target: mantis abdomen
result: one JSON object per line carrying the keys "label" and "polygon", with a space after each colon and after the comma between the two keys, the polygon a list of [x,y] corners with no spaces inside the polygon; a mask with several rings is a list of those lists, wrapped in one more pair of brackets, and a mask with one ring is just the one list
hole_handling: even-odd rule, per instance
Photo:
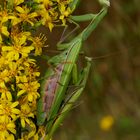
{"label": "mantis abdomen", "polygon": [[57,87],[58,78],[59,76],[57,74],[55,75],[54,76],[49,78],[46,82],[46,84],[44,88],[44,95],[42,99],[43,99],[43,111],[46,112],[47,115],[50,109],[55,96],[55,91]]}
{"label": "mantis abdomen", "polygon": [[41,87],[42,91],[41,92],[41,97],[39,101],[38,102],[38,116],[37,114],[38,118],[37,116],[38,125],[42,125],[44,123],[48,116],[50,110],[53,104],[54,98],[55,100],[55,95],[58,85],[62,70],[63,65],[61,64],[59,64],[56,68],[56,73],[55,73],[49,77],[50,78],[44,80],[42,85]]}

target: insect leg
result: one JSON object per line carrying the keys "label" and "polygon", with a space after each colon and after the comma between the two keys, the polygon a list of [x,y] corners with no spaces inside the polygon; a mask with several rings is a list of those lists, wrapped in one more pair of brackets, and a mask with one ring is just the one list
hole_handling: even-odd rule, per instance
{"label": "insect leg", "polygon": [[61,36],[61,38],[59,42],[57,43],[60,44],[65,41],[68,37],[78,29],[80,28],[79,24],[74,21],[70,19],[69,18],[69,22],[74,23],[72,24],[76,25],[75,28],[66,35],[65,36],[65,32],[68,27],[67,25],[63,32]]}

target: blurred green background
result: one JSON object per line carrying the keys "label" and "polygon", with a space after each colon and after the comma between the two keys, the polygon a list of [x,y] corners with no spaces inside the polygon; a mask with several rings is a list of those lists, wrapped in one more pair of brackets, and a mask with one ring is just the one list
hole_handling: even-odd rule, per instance
{"label": "blurred green background", "polygon": [[[108,56],[103,59],[96,58],[93,62],[91,71],[86,88],[80,100],[82,102],[77,108],[73,109],[55,135],[54,140],[140,140],[140,0],[112,0],[111,3],[108,14],[100,24],[84,45],[85,54],[94,58],[101,56]],[[99,11],[100,7],[97,1],[89,0],[82,0],[78,8],[75,12],[75,14],[81,14],[93,12],[95,13]],[[58,41],[58,36],[62,33],[63,29],[54,29],[53,33],[48,36],[48,41],[51,47],[54,46],[54,42]],[[86,23],[81,25],[81,29],[87,25]]]}

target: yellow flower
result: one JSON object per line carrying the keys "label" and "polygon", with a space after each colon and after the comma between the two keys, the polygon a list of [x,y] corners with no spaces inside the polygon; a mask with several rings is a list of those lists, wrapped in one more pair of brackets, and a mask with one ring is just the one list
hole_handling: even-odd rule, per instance
{"label": "yellow flower", "polygon": [[[19,67],[20,65],[22,73],[17,75],[16,77],[15,75],[16,79],[16,83],[21,83],[19,82],[24,83],[26,82],[27,83],[29,81],[36,81],[37,77],[39,77],[40,73],[37,66],[36,65],[35,60],[33,59],[31,59],[27,57],[28,58],[22,58],[17,61]],[[24,70],[24,74],[23,72]]]}
{"label": "yellow flower", "polygon": [[30,122],[30,128],[31,126],[30,131],[28,135],[28,139],[29,139],[33,138],[36,132],[36,125],[32,122]]}
{"label": "yellow flower", "polygon": [[10,15],[9,14],[5,8],[4,10],[0,11],[0,43],[2,43],[2,34],[6,36],[9,36],[9,33],[7,27],[5,23],[6,22],[10,19],[13,19],[15,17]]}
{"label": "yellow flower", "polygon": [[74,0],[57,0],[58,4],[62,4],[66,5],[67,8],[68,3],[69,5],[71,1],[72,2]]}
{"label": "yellow flower", "polygon": [[39,93],[37,91],[40,86],[40,84],[36,81],[34,81],[32,82],[20,84],[18,84],[18,86],[21,90],[18,92],[17,96],[21,96],[22,94],[26,93],[27,98],[28,96],[28,101],[32,102],[32,101],[37,99],[39,97]]}
{"label": "yellow flower", "polygon": [[37,139],[34,138],[36,131],[36,126],[31,120],[30,122],[30,126],[27,127],[27,130],[29,131],[22,132],[22,134],[21,139],[17,139],[20,140],[28,140],[32,139],[33,140],[39,140],[39,138]]}
{"label": "yellow flower", "polygon": [[62,4],[60,4],[59,9],[61,14],[59,18],[61,20],[63,25],[67,24],[66,23],[66,18],[68,18],[68,17],[72,12],[72,11],[69,6],[67,9],[66,5]]}
{"label": "yellow flower", "polygon": [[42,17],[42,21],[41,19],[43,25],[47,26],[50,30],[51,32],[54,27],[53,18],[49,15],[48,11],[47,14],[45,10],[44,12],[41,13],[43,14],[41,14],[43,18]]}
{"label": "yellow flower", "polygon": [[14,43],[10,46],[2,46],[2,50],[3,52],[7,52],[7,56],[6,57],[10,60],[18,60],[20,58],[20,54],[22,57],[27,57],[29,53],[33,50],[34,50],[34,47],[32,46],[25,46],[26,44],[26,38],[25,36],[20,38],[14,37],[14,39],[12,43]]}
{"label": "yellow flower", "polygon": [[38,134],[35,134],[34,136],[34,140],[38,140],[39,138]]}
{"label": "yellow flower", "polygon": [[16,108],[18,106],[19,102],[18,101],[14,102],[11,102],[7,100],[2,100],[0,103],[0,114],[1,118],[5,119],[3,120],[8,120],[8,118],[11,118],[15,121],[16,120],[18,116],[17,116],[20,112],[20,110]]}
{"label": "yellow flower", "polygon": [[39,126],[38,130],[35,136],[35,140],[37,140],[37,138],[38,136],[43,137],[45,137],[46,132],[44,131],[46,130],[45,126]]}
{"label": "yellow flower", "polygon": [[35,68],[36,66],[36,62],[35,64],[36,61],[35,60],[28,57],[24,58],[22,58],[18,60],[17,59],[17,63],[18,63],[25,68],[28,67],[32,66],[30,65],[34,65]]}
{"label": "yellow flower", "polygon": [[50,0],[43,0],[43,4],[46,10],[48,10],[53,4],[54,3]]}
{"label": "yellow flower", "polygon": [[4,87],[0,87],[0,91],[1,99],[5,100],[12,101],[12,94],[11,93],[6,86]]}
{"label": "yellow flower", "polygon": [[5,120],[0,117],[0,136],[1,140],[5,140],[9,139],[10,140],[9,138],[13,138],[14,137],[10,135],[13,135],[10,133],[16,134],[16,132],[15,127],[16,127],[14,122],[9,120]]}
{"label": "yellow flower", "polygon": [[7,69],[4,70],[0,72],[0,88],[3,87],[5,87],[5,83],[9,81],[9,73]]}
{"label": "yellow flower", "polygon": [[105,131],[106,131],[110,130],[112,126],[114,123],[114,118],[112,116],[108,115],[108,116],[103,117],[100,122],[100,128]]}
{"label": "yellow flower", "polygon": [[8,58],[7,60],[6,56],[2,55],[2,57],[0,54],[0,69],[1,71],[5,69],[9,63]]}
{"label": "yellow flower", "polygon": [[35,55],[41,55],[42,53],[42,48],[44,47],[45,43],[45,41],[48,39],[44,36],[46,35],[41,35],[38,37],[32,37],[31,40],[33,42],[32,45],[35,49]]}
{"label": "yellow flower", "polygon": [[15,140],[15,138],[13,134],[9,134],[9,136],[7,136],[7,140]]}
{"label": "yellow flower", "polygon": [[29,32],[21,32],[18,28],[14,27],[15,28],[12,28],[11,34],[11,38],[12,40],[16,40],[17,38],[21,38],[21,41],[26,41],[29,37],[30,39],[31,33]]}
{"label": "yellow flower", "polygon": [[14,0],[14,5],[16,6],[24,2],[24,0]]}
{"label": "yellow flower", "polygon": [[24,69],[29,68],[32,66],[33,67],[37,67],[35,62],[37,61],[34,59],[32,59],[28,57],[24,58],[26,57],[22,58],[24,57],[21,58],[17,60],[16,61],[17,65],[21,67],[22,70],[26,70]]}
{"label": "yellow flower", "polygon": [[30,118],[34,118],[34,115],[31,110],[30,106],[26,103],[27,104],[22,104],[21,107],[21,112],[19,116],[20,116],[21,122],[22,127],[25,127],[26,123],[30,125],[31,123],[32,125],[32,122]]}
{"label": "yellow flower", "polygon": [[48,10],[53,4],[52,0],[33,0],[38,3],[39,3],[39,7],[42,9],[44,9]]}
{"label": "yellow flower", "polygon": [[30,65],[30,66],[25,68],[24,71],[25,69],[25,74],[27,77],[28,81],[35,81],[38,79],[36,78],[40,76],[40,73],[37,67],[34,66],[36,65]]}
{"label": "yellow flower", "polygon": [[0,20],[2,24],[6,22],[10,19],[13,19],[15,17],[11,15],[13,14],[11,13],[9,13],[6,8],[5,8],[1,10],[0,13]]}
{"label": "yellow flower", "polygon": [[9,74],[10,78],[15,78],[16,76],[21,74],[21,72],[19,71],[23,70],[22,66],[18,65],[18,63],[14,62],[9,62],[9,66],[8,64],[9,70]]}
{"label": "yellow flower", "polygon": [[6,36],[9,36],[9,33],[6,26],[2,25],[2,23],[0,23],[0,43],[2,43],[3,39],[2,38],[2,34]]}
{"label": "yellow flower", "polygon": [[30,12],[32,11],[28,8],[26,7],[22,7],[18,6],[17,5],[16,10],[18,13],[17,12],[17,17],[16,17],[12,20],[12,24],[13,26],[19,24],[17,23],[26,22],[32,25],[31,26],[35,25],[34,24],[33,19],[34,21],[36,16],[37,18],[38,14],[35,12]]}
{"label": "yellow flower", "polygon": [[38,11],[37,11],[41,18],[40,21],[42,24],[43,25],[44,25],[50,29],[51,32],[54,26],[54,22],[57,22],[58,11],[56,10],[57,8],[56,2],[49,0],[37,0],[35,1],[39,3],[38,6]]}
{"label": "yellow flower", "polygon": [[68,17],[72,12],[72,11],[69,6],[69,5],[72,0],[58,0],[54,1],[48,0],[34,0],[39,3],[38,6],[38,11],[37,11],[40,16],[41,16],[41,20],[40,21],[43,25],[47,26],[50,30],[51,32],[52,30],[53,29],[55,25],[57,25],[56,23],[60,24],[59,20],[60,21],[61,20],[63,25],[66,25],[66,18],[68,18]]}

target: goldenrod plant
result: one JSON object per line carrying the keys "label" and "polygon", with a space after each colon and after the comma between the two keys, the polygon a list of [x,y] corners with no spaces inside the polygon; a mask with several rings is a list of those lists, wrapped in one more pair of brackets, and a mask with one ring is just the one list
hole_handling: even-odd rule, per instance
{"label": "goldenrod plant", "polygon": [[[82,72],[77,72],[80,76],[75,75],[76,71],[76,62],[84,41],[85,41],[104,16],[106,14],[109,4],[103,4],[103,7],[99,13],[95,14],[88,14],[81,16],[74,16],[72,15],[80,0],[2,0],[0,7],[0,78],[0,140],[27,140],[31,139],[38,140],[48,140],[52,139],[54,133],[70,110],[81,94],[85,86],[87,79],[91,63],[91,58],[86,57],[87,65]],[[69,42],[64,44],[62,43],[58,43],[58,48],[63,52],[47,60],[49,64],[51,64],[53,68],[48,68],[43,78],[40,78],[40,71],[35,58],[37,56],[42,56],[42,50],[45,45],[47,38],[45,35],[41,34],[38,36],[34,36],[32,31],[36,31],[37,27],[44,26],[50,29],[50,33],[56,26],[66,26],[69,21],[79,22],[88,20],[91,20],[90,24],[76,37]],[[67,91],[70,84],[77,87],[71,94]],[[69,98],[65,97],[69,94]],[[73,77],[73,82],[70,81]],[[31,55],[34,56],[32,59]]]}

